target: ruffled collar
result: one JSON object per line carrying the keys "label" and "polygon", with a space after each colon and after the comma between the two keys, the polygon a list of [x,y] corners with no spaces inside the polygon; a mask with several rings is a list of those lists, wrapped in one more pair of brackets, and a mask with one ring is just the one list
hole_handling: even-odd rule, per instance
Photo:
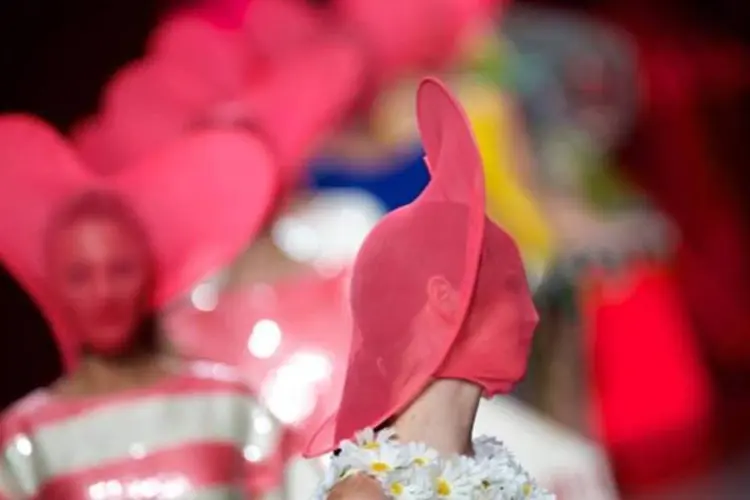
{"label": "ruffled collar", "polygon": [[398,441],[392,428],[375,433],[372,429],[365,429],[356,435],[353,441],[343,441],[340,446],[340,453],[332,458],[329,469],[316,497],[323,500],[337,483],[354,474],[365,474],[379,481],[387,496],[394,499],[415,500],[447,499],[454,500],[554,500],[555,496],[540,487],[521,466],[503,443],[492,437],[484,436],[477,438],[473,443],[475,453],[474,457],[456,456],[448,458],[440,457],[437,451],[422,443]]}

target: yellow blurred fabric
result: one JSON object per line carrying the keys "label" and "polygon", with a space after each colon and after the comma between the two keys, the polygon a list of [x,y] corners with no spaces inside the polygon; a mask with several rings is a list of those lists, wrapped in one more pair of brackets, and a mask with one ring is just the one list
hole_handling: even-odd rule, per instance
{"label": "yellow blurred fabric", "polygon": [[487,193],[488,215],[513,236],[529,266],[534,270],[543,270],[552,258],[554,249],[552,232],[539,205],[534,199],[530,191],[525,187],[516,170],[522,154],[516,149],[524,145],[514,144],[513,138],[524,132],[513,129],[522,125],[517,121],[505,97],[497,87],[477,81],[464,81],[457,90],[471,122],[484,164]]}

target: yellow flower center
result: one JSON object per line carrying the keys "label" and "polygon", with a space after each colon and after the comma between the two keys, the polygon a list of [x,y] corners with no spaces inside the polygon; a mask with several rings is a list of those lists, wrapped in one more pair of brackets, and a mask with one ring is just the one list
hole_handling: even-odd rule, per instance
{"label": "yellow flower center", "polygon": [[450,483],[444,479],[440,478],[437,483],[437,487],[436,489],[439,496],[450,496],[452,489]]}
{"label": "yellow flower center", "polygon": [[525,483],[522,487],[522,493],[526,496],[530,495],[532,492],[532,485],[529,483]]}
{"label": "yellow flower center", "polygon": [[373,472],[380,473],[389,471],[391,469],[390,465],[384,462],[380,461],[374,461],[371,465],[371,469]]}
{"label": "yellow flower center", "polygon": [[418,458],[414,458],[413,463],[418,466],[423,466],[427,464],[427,460],[421,457],[416,457]]}
{"label": "yellow flower center", "polygon": [[375,441],[370,441],[372,442],[368,442],[364,443],[363,448],[369,450],[376,450],[380,448],[380,447],[379,443]]}
{"label": "yellow flower center", "polygon": [[391,492],[394,496],[399,496],[403,494],[404,488],[402,484],[397,482],[391,484],[390,488]]}

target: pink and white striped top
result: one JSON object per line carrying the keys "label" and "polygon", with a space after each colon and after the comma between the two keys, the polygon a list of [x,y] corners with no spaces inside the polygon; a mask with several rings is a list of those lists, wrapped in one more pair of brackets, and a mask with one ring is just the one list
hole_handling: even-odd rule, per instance
{"label": "pink and white striped top", "polygon": [[96,500],[129,499],[183,499],[210,500],[246,498],[253,487],[253,468],[262,465],[276,450],[281,430],[271,415],[253,399],[245,386],[233,377],[230,369],[212,363],[190,363],[186,369],[150,387],[107,396],[64,398],[41,389],[22,399],[0,418],[0,444],[4,458],[0,475],[0,499],[89,499]]}

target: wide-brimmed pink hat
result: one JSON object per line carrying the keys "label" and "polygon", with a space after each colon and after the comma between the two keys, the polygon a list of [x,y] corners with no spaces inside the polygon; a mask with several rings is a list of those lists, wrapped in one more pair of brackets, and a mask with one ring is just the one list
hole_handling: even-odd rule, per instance
{"label": "wide-brimmed pink hat", "polygon": [[234,131],[205,131],[188,134],[182,139],[117,174],[104,176],[91,169],[78,158],[73,148],[49,126],[36,118],[24,115],[7,115],[0,118],[0,202],[0,259],[18,281],[35,299],[50,323],[68,367],[76,360],[77,340],[66,328],[59,308],[48,292],[44,270],[43,243],[45,231],[56,211],[81,194],[99,190],[111,193],[130,206],[146,231],[156,267],[156,281],[152,296],[154,307],[161,307],[185,291],[193,284],[231,261],[259,230],[274,200],[278,178],[267,147],[247,134]]}
{"label": "wide-brimmed pink hat", "polygon": [[[419,197],[412,203],[386,215],[371,232],[358,254],[353,271],[351,289],[353,336],[342,399],[338,411],[318,432],[307,447],[306,455],[312,456],[331,451],[341,439],[348,439],[363,428],[377,426],[412,402],[424,389],[438,370],[457,339],[472,300],[483,243],[485,224],[485,205],[482,163],[467,119],[460,105],[442,83],[434,79],[426,79],[420,85],[417,98],[417,117],[432,179]],[[450,312],[439,321],[413,328],[419,322],[429,294],[436,293],[436,300],[443,300],[436,276],[449,281],[454,292],[447,308]]]}

